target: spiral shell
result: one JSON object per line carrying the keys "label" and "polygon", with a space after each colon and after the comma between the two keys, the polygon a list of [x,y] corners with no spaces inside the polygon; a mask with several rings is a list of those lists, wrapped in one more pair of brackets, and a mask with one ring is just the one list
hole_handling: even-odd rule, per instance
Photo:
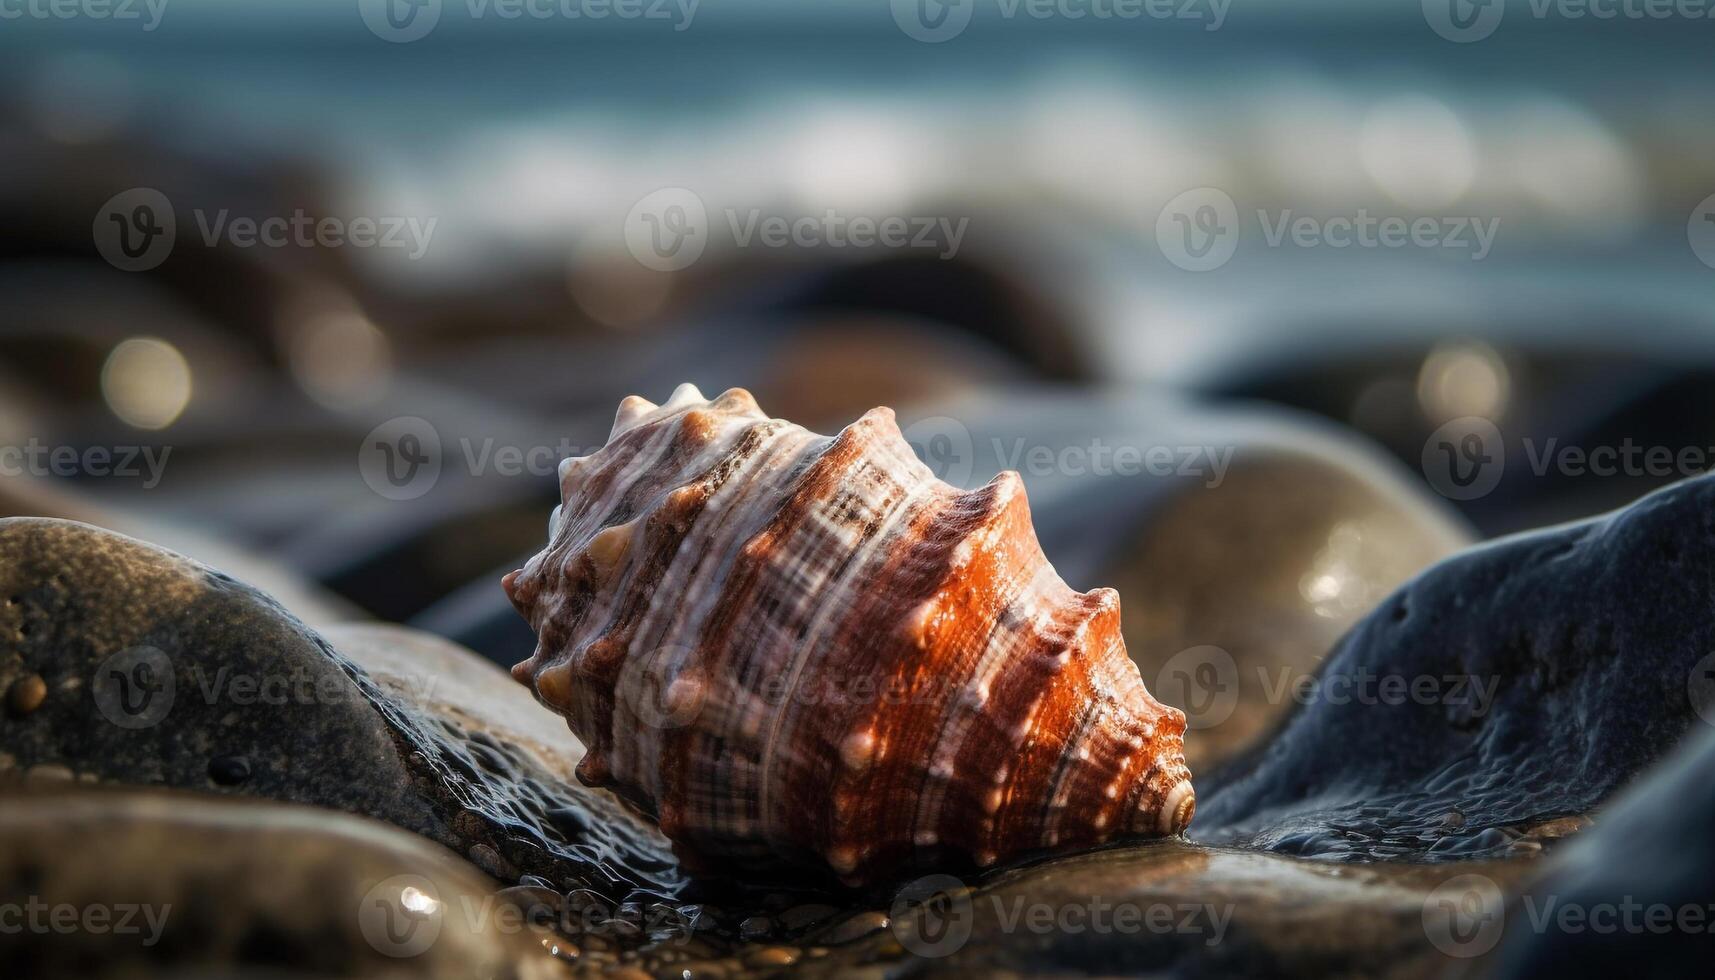
{"label": "spiral shell", "polygon": [[909,865],[990,864],[1022,853],[1087,847],[1121,836],[1178,834],[1189,821],[1195,802],[1183,756],[1184,715],[1152,699],[1122,644],[1118,595],[1110,588],[1079,594],[1060,580],[1037,545],[1020,479],[1010,472],[969,493],[940,481],[913,455],[888,408],[873,409],[832,439],[763,414],[747,391],[733,388],[711,402],[685,384],[661,407],[633,395],[622,403],[606,447],[561,465],[562,504],[551,517],[549,545],[502,584],[539,636],[534,656],[512,669],[588,746],[576,774],[588,784],[608,786],[654,817],[685,858],[701,862],[825,864],[849,884],[873,881]]}

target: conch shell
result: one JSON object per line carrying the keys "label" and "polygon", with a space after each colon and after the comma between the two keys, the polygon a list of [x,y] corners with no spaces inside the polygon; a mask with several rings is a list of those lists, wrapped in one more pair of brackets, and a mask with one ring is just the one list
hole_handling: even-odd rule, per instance
{"label": "conch shell", "polygon": [[562,503],[550,518],[548,547],[502,581],[509,598],[539,634],[535,653],[512,670],[588,747],[576,773],[585,783],[610,787],[649,814],[691,863],[825,864],[849,885],[874,881],[909,865],[990,864],[1028,852],[1089,847],[1123,835],[1176,835],[1190,821],[1195,801],[1183,755],[1184,714],[1152,699],[1122,644],[1118,593],[1108,588],[1080,594],[1061,581],[1038,547],[1019,476],[1011,471],[968,493],[940,481],[914,456],[887,408],[875,408],[831,439],[763,414],[747,391],[733,388],[712,401],[683,384],[662,407],[632,395],[623,401],[605,447],[561,464]]}

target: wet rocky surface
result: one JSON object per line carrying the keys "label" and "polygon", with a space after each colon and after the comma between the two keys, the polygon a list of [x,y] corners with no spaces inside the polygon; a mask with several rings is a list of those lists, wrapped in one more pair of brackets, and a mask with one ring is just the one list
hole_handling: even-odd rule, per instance
{"label": "wet rocky surface", "polygon": [[67,521],[21,518],[0,522],[0,684],[7,701],[0,737],[0,775],[17,782],[164,787],[302,803],[373,817],[440,843],[522,896],[596,966],[645,957],[718,956],[750,918],[769,920],[758,936],[798,936],[821,922],[798,909],[824,901],[816,890],[695,882],[681,870],[664,838],[606,793],[581,786],[571,773],[583,749],[559,721],[497,667],[444,640],[399,627],[350,624],[317,634],[261,593],[188,559],[102,529]]}
{"label": "wet rocky surface", "polygon": [[[1710,577],[1696,562],[1710,529],[1707,481],[1681,485],[1609,520],[1466,551],[1403,589],[1408,616],[1386,602],[1331,656],[1327,670],[1427,670],[1507,668],[1491,709],[1307,703],[1264,746],[1228,769],[1198,774],[1197,840],[1140,843],[953,879],[931,874],[853,893],[818,885],[692,876],[659,834],[605,793],[581,787],[571,775],[583,746],[498,667],[451,642],[405,627],[357,623],[311,630],[261,592],[167,551],[82,524],[24,518],[0,523],[0,837],[0,882],[13,891],[89,896],[87,877],[112,864],[115,881],[152,881],[139,895],[184,902],[198,948],[156,951],[19,939],[18,953],[57,965],[61,956],[242,975],[263,952],[306,974],[387,975],[341,900],[310,909],[276,907],[257,881],[280,880],[281,901],[367,889],[397,873],[426,875],[444,892],[516,910],[521,926],[492,943],[482,927],[406,960],[409,975],[616,974],[638,976],[1078,974],[1429,976],[1491,967],[1445,937],[1438,904],[1475,874],[1511,909],[1539,882],[1604,894],[1631,884],[1612,875],[1629,840],[1597,810],[1621,784],[1665,752],[1699,710],[1691,650],[1710,639],[1698,631],[1695,597]],[[1614,819],[1678,822],[1636,831],[1681,840],[1702,813],[1683,773],[1642,803],[1616,805]],[[1488,652],[1503,601],[1541,612],[1542,622],[1512,614],[1521,638]],[[108,842],[72,860],[80,834]],[[1563,848],[1595,815],[1600,830]],[[308,949],[302,937],[323,933],[339,940]]]}
{"label": "wet rocky surface", "polygon": [[0,930],[0,957],[9,976],[359,976],[544,980],[568,975],[568,966],[545,951],[558,937],[502,907],[485,875],[420,837],[369,820],[301,807],[163,791],[99,788],[65,783],[5,787],[0,813],[0,902],[20,911],[12,928]]}
{"label": "wet rocky surface", "polygon": [[[1204,977],[1247,975],[1288,976],[1366,975],[1400,977],[1438,976],[1461,963],[1427,939],[1425,903],[1453,874],[1436,866],[1395,864],[1352,867],[1170,841],[1094,852],[992,875],[975,887],[946,876],[927,877],[900,890],[887,931],[805,966],[805,974],[834,976],[1121,975]],[[1482,872],[1504,888],[1524,875],[1528,862],[1475,862],[1459,869]]]}
{"label": "wet rocky surface", "polygon": [[353,682],[354,671],[313,632],[267,596],[226,575],[162,549],[82,523],[17,517],[0,522],[0,687],[39,686],[42,696],[32,710],[9,717],[0,729],[0,770],[70,772],[76,779],[251,795],[365,814],[443,841],[452,833],[441,816],[415,802],[414,777],[386,724]]}
{"label": "wet rocky surface", "polygon": [[[1715,955],[1715,840],[1708,831],[1715,818],[1715,733],[1699,725],[1667,762],[1646,776],[1603,815],[1598,827],[1573,844],[1495,915],[1496,926],[1481,941],[1499,944],[1484,966],[1493,976],[1511,978],[1558,975],[1688,976],[1706,972]],[[1704,717],[1715,725],[1715,711]]]}
{"label": "wet rocky surface", "polygon": [[1332,652],[1304,702],[1265,744],[1225,767],[1199,774],[1195,839],[1320,858],[1441,860],[1492,857],[1533,850],[1564,835],[1677,744],[1711,701],[1705,660],[1715,645],[1715,622],[1707,615],[1715,538],[1715,478],[1685,481],[1602,518],[1494,541],[1467,551],[1424,572],[1376,608]]}

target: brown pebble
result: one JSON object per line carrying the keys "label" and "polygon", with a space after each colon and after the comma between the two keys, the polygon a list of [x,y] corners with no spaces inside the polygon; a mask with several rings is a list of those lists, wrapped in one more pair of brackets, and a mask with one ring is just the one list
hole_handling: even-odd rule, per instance
{"label": "brown pebble", "polygon": [[634,967],[626,966],[607,972],[605,976],[624,980],[653,980],[652,975],[641,969]]}
{"label": "brown pebble", "polygon": [[1528,837],[1550,840],[1569,837],[1588,829],[1593,822],[1588,818],[1583,816],[1566,816],[1545,821],[1528,828],[1526,833]]}
{"label": "brown pebble", "polygon": [[492,876],[503,881],[515,880],[517,872],[492,846],[482,843],[471,845],[467,855],[471,862]]}
{"label": "brown pebble", "polygon": [[24,717],[36,711],[44,702],[47,694],[47,686],[43,678],[38,674],[32,674],[16,680],[9,688],[6,699],[8,708],[15,717]]}
{"label": "brown pebble", "polygon": [[71,781],[75,779],[75,775],[72,770],[65,766],[54,764],[40,764],[31,767],[25,771],[24,777],[27,782],[56,782]]}
{"label": "brown pebble", "polygon": [[563,960],[570,961],[576,961],[581,953],[577,943],[563,937],[545,937],[541,939],[542,946],[552,955]]}
{"label": "brown pebble", "polygon": [[835,914],[839,910],[829,905],[812,903],[796,906],[780,914],[779,919],[788,930],[795,931],[822,922]]}
{"label": "brown pebble", "polygon": [[888,916],[876,910],[859,914],[845,920],[827,932],[822,941],[832,945],[840,945],[851,942],[886,928],[889,922]]}
{"label": "brown pebble", "polygon": [[759,968],[781,967],[793,965],[800,958],[796,950],[784,947],[772,946],[751,952],[745,959],[746,964],[752,967]]}

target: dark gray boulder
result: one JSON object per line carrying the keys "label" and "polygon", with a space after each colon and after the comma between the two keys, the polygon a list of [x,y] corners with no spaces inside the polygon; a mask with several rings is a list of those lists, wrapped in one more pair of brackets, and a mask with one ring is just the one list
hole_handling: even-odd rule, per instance
{"label": "dark gray boulder", "polygon": [[1494,975],[1501,977],[1570,976],[1686,976],[1706,973],[1715,956],[1715,835],[1715,732],[1701,732],[1602,816],[1597,829],[1568,847],[1505,911],[1505,939],[1493,959]]}
{"label": "dark gray boulder", "polygon": [[1309,686],[1294,693],[1302,702],[1267,742],[1216,772],[1198,774],[1199,807],[1192,838],[1327,858],[1461,858],[1507,854],[1540,822],[1589,813],[1672,749],[1714,700],[1705,660],[1715,648],[1715,477],[1680,482],[1604,517],[1499,540],[1468,550],[1427,570],[1386,600],[1341,641]]}

